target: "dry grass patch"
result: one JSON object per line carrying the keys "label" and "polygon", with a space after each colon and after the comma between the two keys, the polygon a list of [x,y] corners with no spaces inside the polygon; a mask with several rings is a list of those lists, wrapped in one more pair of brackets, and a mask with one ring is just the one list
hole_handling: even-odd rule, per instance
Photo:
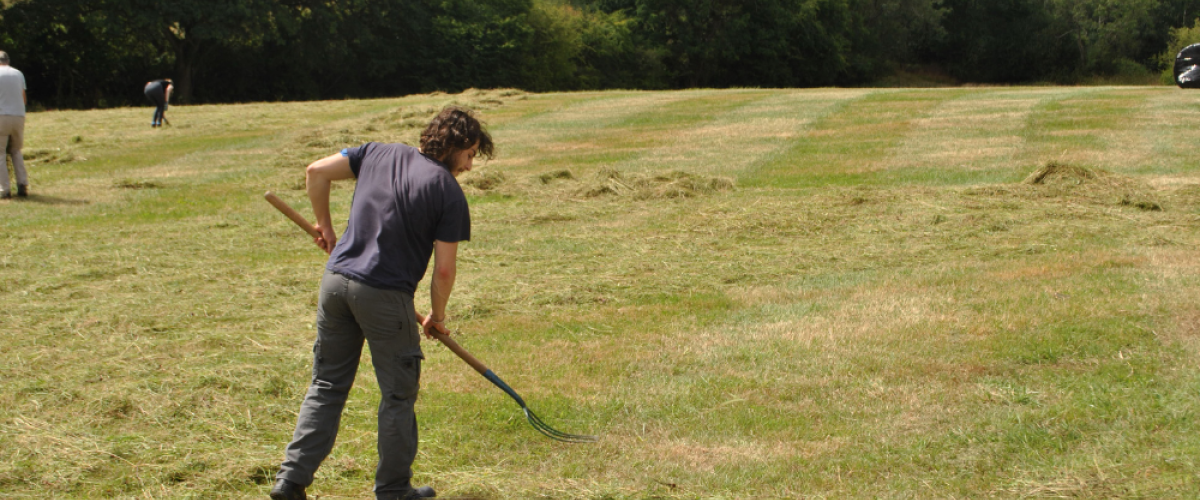
{"label": "dry grass patch", "polygon": [[1168,189],[1186,187],[1190,187],[1200,185],[1200,177],[1193,175],[1172,175],[1170,176],[1149,176],[1145,177],[1146,182],[1157,189]]}
{"label": "dry grass patch", "polygon": [[1050,263],[1037,263],[1026,265],[1016,265],[1012,267],[992,271],[987,274],[987,278],[1006,281],[1017,280],[1057,280],[1067,278],[1078,273],[1081,269],[1082,263],[1078,260],[1073,260]]}
{"label": "dry grass patch", "polygon": [[539,152],[545,147],[555,148],[564,143],[571,143],[577,140],[595,140],[594,133],[617,124],[647,110],[669,105],[693,96],[696,92],[638,92],[634,93],[583,93],[564,95],[573,99],[566,106],[552,109],[544,113],[505,124],[492,130],[497,141],[508,145],[506,156],[518,158],[528,155],[541,156]]}
{"label": "dry grass patch", "polygon": [[706,173],[722,175],[736,175],[787,150],[795,140],[803,135],[814,122],[834,111],[844,100],[861,96],[861,92],[842,91],[816,94],[805,92],[788,93],[781,95],[765,94],[731,109],[714,115],[706,124],[663,138],[662,143],[640,154],[635,161],[641,168],[661,171],[676,169],[694,170],[699,166],[706,166]]}
{"label": "dry grass patch", "polygon": [[1069,92],[1061,90],[1048,90],[1037,92],[1015,92],[1004,90],[997,90],[985,93],[970,93],[943,103],[931,111],[928,116],[918,118],[913,121],[913,129],[894,154],[889,168],[903,168],[924,167],[931,163],[974,169],[995,168],[1013,160],[1023,149],[1026,121],[1035,108],[1045,100]]}
{"label": "dry grass patch", "polygon": [[1200,260],[1196,259],[1195,240],[1146,250],[1145,255],[1149,262],[1149,267],[1155,278],[1160,307],[1166,313],[1153,333],[1167,344],[1176,344],[1183,348],[1191,359],[1200,358],[1200,306],[1200,294],[1192,290],[1192,286],[1200,279]]}
{"label": "dry grass patch", "polygon": [[1188,353],[1194,359],[1200,357],[1200,307],[1194,307],[1180,306],[1173,311],[1170,325],[1166,325],[1169,329],[1163,332],[1164,342],[1178,342]]}
{"label": "dry grass patch", "polygon": [[763,464],[771,462],[791,460],[798,456],[813,457],[837,450],[836,442],[831,446],[824,443],[804,443],[812,446],[797,449],[796,443],[783,443],[775,441],[750,441],[710,443],[699,442],[695,439],[681,438],[672,439],[662,436],[653,441],[653,446],[642,452],[661,467],[687,469],[691,473],[714,473],[719,469],[749,462]]}

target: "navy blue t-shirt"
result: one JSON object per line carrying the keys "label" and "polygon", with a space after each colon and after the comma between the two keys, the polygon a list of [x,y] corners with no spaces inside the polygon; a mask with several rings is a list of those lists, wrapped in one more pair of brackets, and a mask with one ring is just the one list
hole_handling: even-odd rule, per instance
{"label": "navy blue t-shirt", "polygon": [[157,104],[166,100],[166,93],[167,81],[160,79],[149,82],[144,88],[144,94],[152,101]]}
{"label": "navy blue t-shirt", "polygon": [[373,287],[415,293],[418,282],[423,278],[433,251],[434,240],[452,243],[470,239],[470,217],[466,199],[461,188],[451,173],[439,162],[423,155],[416,148],[403,144],[370,143],[343,150],[357,179],[347,227],[331,253],[326,269],[349,277]]}

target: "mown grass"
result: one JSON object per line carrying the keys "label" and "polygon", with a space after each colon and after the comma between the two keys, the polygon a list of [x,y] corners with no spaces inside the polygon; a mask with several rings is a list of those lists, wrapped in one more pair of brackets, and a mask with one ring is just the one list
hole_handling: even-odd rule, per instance
{"label": "mown grass", "polygon": [[[834,89],[529,94],[506,90],[361,101],[178,107],[168,113],[175,126],[151,131],[145,109],[34,113],[27,126],[33,197],[0,204],[0,327],[0,496],[12,498],[240,498],[265,496],[307,382],[321,252],[259,198],[271,189],[306,212],[301,169],[308,162],[364,140],[415,141],[422,121],[448,101],[477,106],[493,130],[501,155],[462,180],[472,200],[474,240],[464,245],[451,313],[462,343],[516,388],[551,426],[603,436],[596,445],[562,445],[535,434],[509,399],[438,345],[427,345],[417,479],[445,495],[490,498],[1193,498],[1197,496],[1200,288],[1197,260],[1200,178],[1191,150],[1200,134],[1199,96],[1162,87],[1004,88],[902,90]],[[371,498],[377,389],[366,356],[335,449],[309,493],[326,498]],[[1037,184],[1022,181],[1047,164],[1067,166]],[[344,217],[353,189],[334,190],[334,211]],[[615,177],[643,188],[603,190]],[[691,189],[731,178],[736,189]]]}

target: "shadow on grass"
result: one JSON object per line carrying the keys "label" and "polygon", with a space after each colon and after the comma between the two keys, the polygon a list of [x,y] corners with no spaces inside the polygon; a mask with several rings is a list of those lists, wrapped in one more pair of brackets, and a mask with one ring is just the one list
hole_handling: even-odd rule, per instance
{"label": "shadow on grass", "polygon": [[26,197],[13,197],[10,201],[18,203],[36,203],[52,205],[85,205],[90,203],[90,201],[81,199],[71,199],[52,196],[31,194]]}

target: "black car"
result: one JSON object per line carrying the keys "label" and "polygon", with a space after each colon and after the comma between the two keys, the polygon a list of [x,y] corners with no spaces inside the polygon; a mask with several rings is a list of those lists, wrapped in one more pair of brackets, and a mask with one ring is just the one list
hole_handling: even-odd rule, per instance
{"label": "black car", "polygon": [[1174,66],[1174,75],[1176,84],[1181,88],[1200,88],[1200,44],[1194,44],[1186,47],[1179,52],[1176,58]]}

